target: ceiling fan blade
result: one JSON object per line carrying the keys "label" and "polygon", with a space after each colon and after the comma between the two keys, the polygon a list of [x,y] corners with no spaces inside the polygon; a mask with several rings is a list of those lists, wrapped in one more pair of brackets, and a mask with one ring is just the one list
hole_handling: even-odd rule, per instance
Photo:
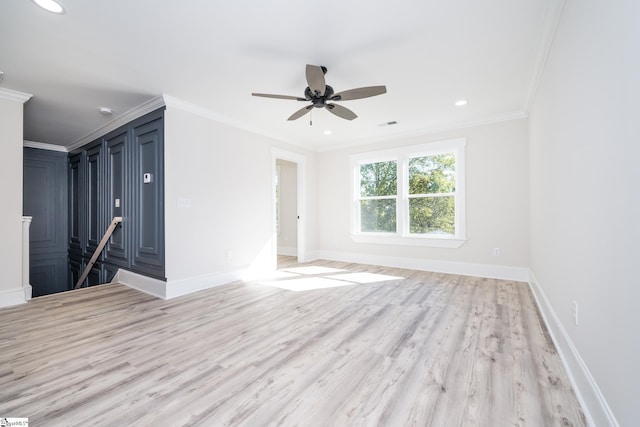
{"label": "ceiling fan blade", "polygon": [[268,98],[285,99],[295,100],[302,101],[307,101],[307,99],[305,98],[298,97],[294,96],[282,95],[269,94],[257,93],[252,93],[252,96],[264,97]]}
{"label": "ceiling fan blade", "polygon": [[325,108],[337,116],[347,120],[352,120],[358,117],[353,111],[348,109],[337,104],[325,104]]}
{"label": "ceiling fan blade", "polygon": [[324,96],[326,86],[323,69],[319,66],[312,65],[306,64],[306,77],[308,85],[312,93],[314,94],[318,93],[320,96]]}
{"label": "ceiling fan blade", "polygon": [[386,86],[376,86],[364,87],[352,89],[337,93],[331,97],[331,100],[340,101],[352,100],[365,98],[380,95],[386,93]]}
{"label": "ceiling fan blade", "polygon": [[309,112],[313,107],[314,109],[313,105],[309,105],[297,111],[288,118],[289,121],[295,120],[303,116]]}

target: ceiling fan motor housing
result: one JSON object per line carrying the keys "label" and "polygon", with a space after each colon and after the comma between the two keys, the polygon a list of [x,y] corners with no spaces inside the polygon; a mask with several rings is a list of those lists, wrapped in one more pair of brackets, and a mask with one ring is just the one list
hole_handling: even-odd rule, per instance
{"label": "ceiling fan motor housing", "polygon": [[305,90],[305,98],[313,103],[313,106],[317,108],[324,108],[327,100],[330,100],[334,93],[334,89],[331,86],[327,85],[325,87],[325,91],[324,95],[320,96],[313,93],[308,86]]}

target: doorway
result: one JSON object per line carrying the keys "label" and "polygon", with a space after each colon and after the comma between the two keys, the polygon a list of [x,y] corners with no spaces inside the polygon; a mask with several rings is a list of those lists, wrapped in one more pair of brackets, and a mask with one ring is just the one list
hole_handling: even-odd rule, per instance
{"label": "doorway", "polygon": [[277,256],[290,256],[297,257],[298,253],[297,246],[297,164],[292,162],[280,159],[276,159],[276,222]]}
{"label": "doorway", "polygon": [[304,210],[305,190],[305,157],[296,153],[274,148],[272,154],[273,195],[272,199],[273,209],[273,236],[272,243],[273,265],[277,269],[279,255],[283,256],[296,257],[298,262],[305,262],[305,214]]}

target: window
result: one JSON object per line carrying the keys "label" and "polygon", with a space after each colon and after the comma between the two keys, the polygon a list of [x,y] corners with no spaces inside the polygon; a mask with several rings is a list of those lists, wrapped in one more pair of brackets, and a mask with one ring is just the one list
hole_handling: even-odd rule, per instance
{"label": "window", "polygon": [[366,163],[360,164],[360,207],[361,231],[368,232],[396,232],[396,211],[397,189],[397,165],[396,161],[382,161],[384,162]]}
{"label": "window", "polygon": [[353,172],[353,188],[352,235],[357,242],[388,243],[448,247],[458,247],[464,243],[465,236],[464,211],[464,138],[428,144],[355,155],[351,157]]}

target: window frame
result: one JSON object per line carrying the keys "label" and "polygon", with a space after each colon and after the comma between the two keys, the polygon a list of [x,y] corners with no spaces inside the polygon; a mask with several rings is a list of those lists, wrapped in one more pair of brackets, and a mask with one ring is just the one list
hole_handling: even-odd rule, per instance
{"label": "window frame", "polygon": [[[354,172],[358,175],[355,177],[357,186],[356,191],[356,198],[358,213],[357,217],[358,223],[358,230],[361,230],[361,201],[366,200],[395,200],[396,210],[396,232],[376,231],[378,232],[363,232],[369,235],[389,236],[397,234],[399,224],[397,220],[399,211],[398,202],[399,204],[399,196],[398,191],[400,187],[398,179],[399,178],[398,167],[398,163],[395,158],[389,158],[385,159],[383,156],[382,160],[377,159],[373,161],[362,162],[358,163],[357,170]],[[396,191],[394,195],[378,196],[361,196],[360,179],[360,165],[365,164],[370,164],[384,162],[389,162],[392,161],[396,162]]]}
{"label": "window frame", "polygon": [[[362,243],[371,243],[455,248],[462,246],[466,242],[465,174],[466,170],[465,159],[466,138],[457,138],[442,141],[350,155],[351,179],[351,236],[354,241]],[[409,195],[409,159],[419,157],[431,156],[446,153],[454,153],[456,157],[454,202],[455,210],[455,234],[451,236],[445,235],[420,234],[410,233],[409,219],[409,200],[413,195]],[[396,203],[396,232],[361,232],[360,203],[360,165],[386,161],[396,161],[397,180]]]}

